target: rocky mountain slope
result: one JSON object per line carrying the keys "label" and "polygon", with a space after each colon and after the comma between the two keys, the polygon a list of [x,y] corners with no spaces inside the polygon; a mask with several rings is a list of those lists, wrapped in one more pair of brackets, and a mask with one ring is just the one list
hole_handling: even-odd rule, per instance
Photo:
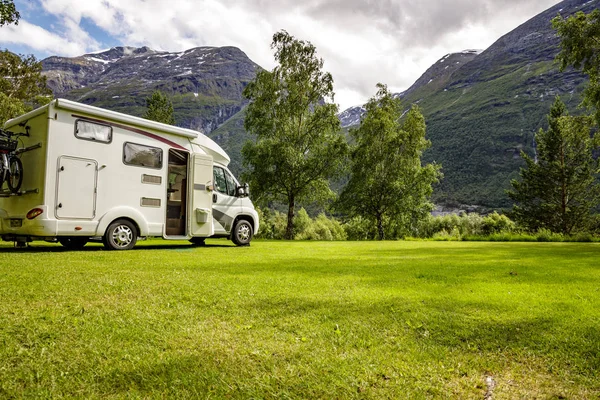
{"label": "rocky mountain slope", "polygon": [[[426,86],[432,92],[440,90],[456,70],[466,63],[474,59],[482,51],[478,50],[465,50],[459,53],[451,53],[444,56],[429,68],[426,71],[414,84],[405,91],[394,95],[396,97],[405,98],[409,96],[414,92]],[[362,116],[367,111],[363,106],[354,106],[345,110],[338,115],[343,128],[347,128],[358,125]]]}
{"label": "rocky mountain slope", "polygon": [[556,95],[560,95],[572,113],[582,112],[577,107],[586,78],[573,70],[559,72],[554,60],[558,50],[559,40],[551,26],[551,19],[559,13],[565,17],[580,10],[587,13],[600,5],[600,0],[587,1],[565,0],[528,21],[504,36],[480,54],[474,51],[448,55],[438,61],[401,96],[406,107],[416,102],[421,108],[427,120],[427,135],[433,145],[424,155],[424,161],[442,163],[444,178],[435,191],[434,199],[438,204],[453,205],[478,205],[488,208],[510,207],[511,203],[505,193],[510,187],[510,179],[518,177],[518,169],[524,165],[520,156],[520,150],[533,153],[534,133],[546,126],[546,115]]}
{"label": "rocky mountain slope", "polygon": [[42,60],[43,70],[55,95],[85,103],[139,116],[145,111],[145,99],[157,88],[172,97],[177,125],[209,133],[241,110],[246,102],[241,94],[247,82],[254,78],[258,65],[253,62],[240,50],[234,47],[199,47],[176,53],[154,51],[150,48],[117,47],[106,51],[72,58],[60,57],[50,57]]}

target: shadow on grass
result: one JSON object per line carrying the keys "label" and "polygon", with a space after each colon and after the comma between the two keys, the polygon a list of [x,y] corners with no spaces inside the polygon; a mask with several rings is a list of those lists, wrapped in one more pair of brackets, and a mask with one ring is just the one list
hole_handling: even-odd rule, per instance
{"label": "shadow on grass", "polygon": [[217,354],[206,354],[199,356],[183,356],[169,359],[151,364],[146,364],[141,368],[115,369],[102,376],[96,378],[97,383],[103,388],[102,392],[128,396],[136,393],[145,397],[155,395],[180,397],[194,397],[213,392],[217,389],[223,396],[223,381],[215,365],[207,366],[206,363],[213,364],[209,360],[217,359]]}
{"label": "shadow on grass", "polygon": [[[89,253],[108,251],[101,244],[89,244],[78,250],[69,249],[59,245],[43,245],[39,246],[33,245],[25,247],[0,247],[0,254],[39,253],[57,253],[66,252],[70,253],[77,252],[91,252]],[[212,248],[233,248],[238,247],[232,244],[231,245],[223,244],[207,244],[204,246],[199,246],[192,244],[160,244],[144,244],[138,245],[129,251],[169,250],[176,251],[190,251],[195,249]]]}

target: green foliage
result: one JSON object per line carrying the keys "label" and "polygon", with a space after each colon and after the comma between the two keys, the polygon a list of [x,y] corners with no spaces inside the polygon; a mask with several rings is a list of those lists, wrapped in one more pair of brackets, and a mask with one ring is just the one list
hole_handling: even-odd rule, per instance
{"label": "green foliage", "polygon": [[596,112],[596,119],[600,124],[600,10],[596,9],[590,13],[586,14],[580,11],[564,20],[560,15],[551,20],[553,25],[561,39],[560,46],[561,50],[557,57],[562,69],[563,70],[570,66],[581,70],[590,77],[589,83],[584,93],[584,104],[595,108]]}
{"label": "green foliage", "polygon": [[379,240],[383,240],[387,236],[402,236],[413,231],[420,220],[426,217],[433,207],[429,200],[432,190],[432,186],[440,177],[439,166],[432,164],[421,166],[421,153],[431,144],[425,138],[425,121],[418,108],[413,105],[402,124],[400,120],[402,112],[400,100],[393,97],[384,84],[377,84],[378,92],[366,105],[366,112],[358,128],[350,131],[355,143],[351,153],[351,176],[349,182],[340,195],[339,207],[351,217],[360,216],[376,225]]}
{"label": "green foliage", "polygon": [[540,130],[536,136],[537,150],[537,161],[526,154],[521,153],[527,167],[520,170],[521,180],[512,180],[513,189],[507,193],[515,203],[511,214],[515,221],[532,231],[537,231],[541,229],[568,234],[572,232],[585,231],[590,228],[589,224],[594,208],[600,203],[600,186],[598,182],[599,169],[598,162],[593,156],[593,151],[599,147],[597,141],[590,136],[591,119],[584,117],[568,117],[564,104],[557,98],[548,116],[549,130]]}
{"label": "green foliage", "polygon": [[[321,213],[313,220],[309,220],[309,224],[305,226],[303,230],[297,230],[296,237],[297,240],[309,240],[332,241],[347,240],[347,235],[341,224],[336,220],[332,218],[328,218],[325,214]],[[298,212],[298,218],[304,209],[303,208]],[[307,215],[305,211],[303,212]]]}
{"label": "green foliage", "polygon": [[41,75],[42,65],[33,55],[18,55],[6,50],[0,52],[0,127],[9,119],[16,117],[34,108],[45,104],[51,100],[51,92],[46,86],[46,78]]}
{"label": "green foliage", "polygon": [[151,97],[147,98],[146,101],[147,109],[143,116],[143,118],[171,125],[175,125],[175,121],[173,115],[173,106],[171,100],[167,96],[167,95],[158,90],[157,90],[152,93]]}
{"label": "green foliage", "polygon": [[272,71],[260,70],[253,81],[245,88],[244,95],[251,101],[246,110],[244,126],[247,131],[256,136],[256,142],[248,141],[242,149],[244,164],[249,170],[245,176],[249,182],[258,202],[279,201],[288,205],[286,239],[294,238],[294,212],[297,201],[323,201],[333,196],[328,180],[340,173],[347,150],[346,140],[340,132],[340,124],[337,116],[338,106],[334,104],[333,79],[331,74],[322,71],[323,60],[316,56],[316,49],[312,44],[296,39],[284,31],[274,34],[272,45],[278,65]]}
{"label": "green foliage", "polygon": [[[318,215],[315,219],[311,219],[305,209],[301,208],[296,214],[294,221],[295,240],[306,240],[333,241],[346,240],[348,237],[344,228],[334,217],[328,217],[322,213]],[[257,238],[272,239],[284,239],[286,230],[286,218],[284,214],[275,210],[258,208],[259,216],[261,223],[261,227]]]}
{"label": "green foliage", "polygon": [[481,230],[481,234],[486,235],[492,235],[501,233],[506,232],[511,232],[516,229],[516,225],[510,218],[505,215],[494,212],[483,218]]}
{"label": "green foliage", "polygon": [[371,240],[377,237],[377,231],[375,226],[371,221],[360,216],[356,216],[349,219],[343,223],[343,227],[346,233],[349,240],[358,241],[367,240]]}
{"label": "green foliage", "polygon": [[486,216],[481,216],[477,213],[463,214],[460,215],[452,214],[441,216],[429,216],[420,222],[417,231],[418,237],[422,238],[441,237],[447,236],[455,238],[459,240],[469,237],[478,236],[488,236],[503,233],[511,233],[515,231],[516,227],[515,223],[506,216],[494,212]]}
{"label": "green foliage", "polygon": [[20,17],[20,13],[17,11],[13,0],[0,0],[0,27],[11,24],[18,24]]}

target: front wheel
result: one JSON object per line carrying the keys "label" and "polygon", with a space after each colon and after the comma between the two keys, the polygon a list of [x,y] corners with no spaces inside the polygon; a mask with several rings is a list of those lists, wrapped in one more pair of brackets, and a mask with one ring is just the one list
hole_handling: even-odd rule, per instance
{"label": "front wheel", "polygon": [[119,219],[110,224],[103,237],[103,244],[107,250],[128,250],[134,247],[136,243],[138,234],[136,226],[131,221],[123,219]]}
{"label": "front wheel", "polygon": [[248,221],[244,220],[238,220],[233,230],[231,239],[233,243],[239,246],[249,245],[253,235],[253,231],[252,226]]}
{"label": "front wheel", "polygon": [[18,157],[12,156],[9,161],[9,170],[7,183],[9,188],[12,193],[18,193],[22,183],[23,179],[23,166],[22,162]]}

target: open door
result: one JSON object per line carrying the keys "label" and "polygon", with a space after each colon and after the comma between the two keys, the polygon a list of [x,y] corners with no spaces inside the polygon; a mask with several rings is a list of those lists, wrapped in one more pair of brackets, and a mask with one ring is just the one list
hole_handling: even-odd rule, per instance
{"label": "open door", "polygon": [[189,235],[194,236],[205,237],[212,236],[214,232],[212,209],[213,165],[213,160],[211,155],[193,154],[191,158],[189,188],[190,197],[188,213],[188,221]]}
{"label": "open door", "polygon": [[188,161],[189,153],[180,150],[170,149],[168,159],[167,203],[166,216],[166,236],[186,236],[187,206],[187,197],[188,189],[187,185],[188,179]]}

